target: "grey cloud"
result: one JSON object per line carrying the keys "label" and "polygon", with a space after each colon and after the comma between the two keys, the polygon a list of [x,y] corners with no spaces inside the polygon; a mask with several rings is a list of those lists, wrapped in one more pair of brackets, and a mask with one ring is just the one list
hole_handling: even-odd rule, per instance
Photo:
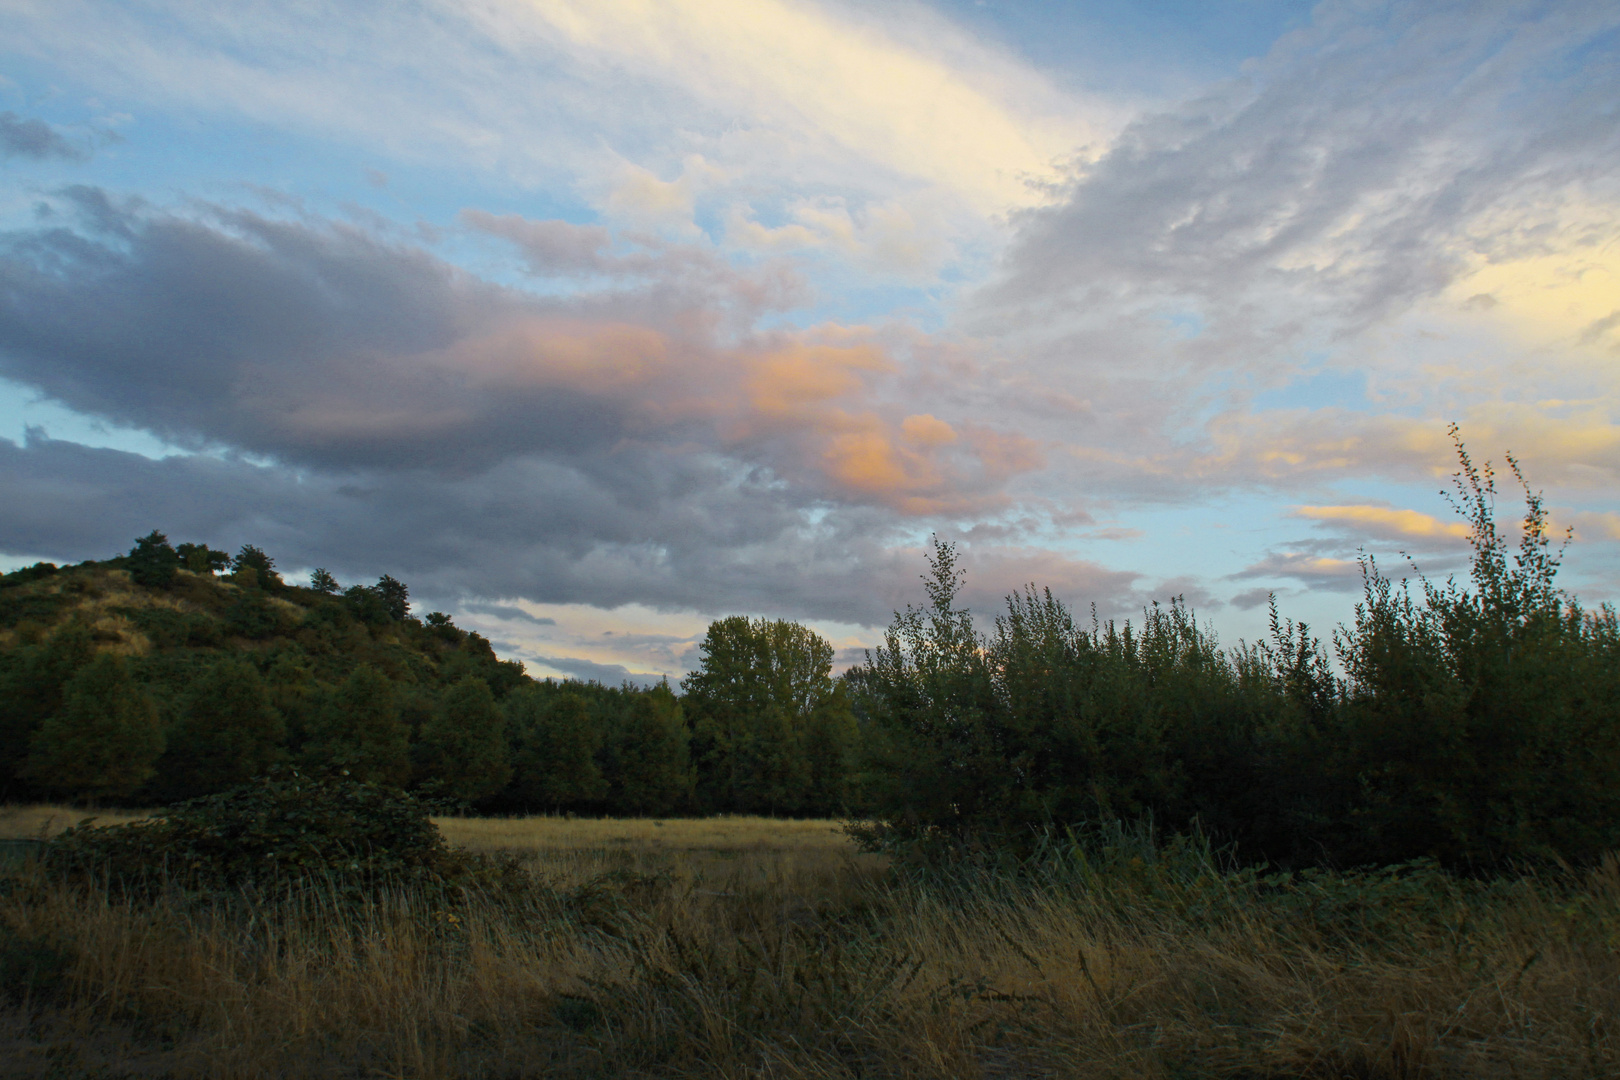
{"label": "grey cloud", "polygon": [[540,626],[556,626],[556,620],[549,617],[535,616],[516,606],[481,603],[464,603],[462,609],[473,613],[491,615],[501,619],[521,621]]}
{"label": "grey cloud", "polygon": [[24,118],[11,111],[2,111],[0,115],[0,158],[28,158],[36,160],[54,159],[80,161],[88,157],[87,153],[67,140],[46,123],[35,118]]}
{"label": "grey cloud", "polygon": [[[1224,434],[1246,443],[1247,400],[1254,390],[1288,382],[1308,355],[1340,355],[1353,364],[1375,346],[1362,335],[1453,282],[1471,259],[1531,255],[1562,243],[1545,216],[1564,201],[1620,199],[1620,130],[1612,111],[1620,91],[1620,12],[1610,3],[1436,3],[1320,4],[1312,27],[1286,37],[1248,74],[1174,110],[1135,121],[1101,160],[1078,172],[1050,206],[1018,214],[998,278],[975,296],[965,325],[1028,361],[997,372],[989,390],[1003,409],[1021,408],[1031,427],[1077,447],[1075,462],[1048,478],[1054,486],[1084,477],[1091,492],[1111,491],[1135,501],[1185,497],[1190,486],[1290,482],[1289,465],[1232,453]],[[1214,431],[1211,416],[1234,421],[1226,432]],[[1222,457],[1220,469],[1199,469],[1203,458]]]}
{"label": "grey cloud", "polygon": [[497,215],[469,208],[459,215],[462,222],[475,230],[505,240],[518,250],[529,273],[536,277],[601,278],[623,283],[653,283],[689,302],[701,294],[707,306],[726,315],[736,329],[746,329],[763,313],[790,310],[810,303],[815,297],[806,280],[785,261],[772,261],[744,272],[736,269],[712,251],[691,245],[672,245],[653,235],[635,235],[631,250],[615,252],[612,232],[601,226],[581,225],[559,220],[533,220],[515,214]]}
{"label": "grey cloud", "polygon": [[[644,486],[621,500],[577,473],[534,458],[514,458],[482,472],[447,476],[428,471],[299,472],[225,457],[178,455],[160,460],[53,440],[36,432],[22,447],[0,439],[0,549],[62,559],[106,558],[151,529],[229,549],[255,542],[285,565],[325,566],[344,580],[372,580],[383,572],[407,582],[422,610],[517,596],[544,603],[584,603],[606,608],[634,602],[662,610],[693,610],[715,616],[742,613],[882,626],[896,609],[921,601],[921,550],[901,547],[889,516],[859,507],[826,517],[811,529],[777,485],[754,486],[690,460],[652,453],[640,460]],[[1051,554],[981,551],[969,561],[969,601],[985,616],[1000,610],[1002,596],[1030,580],[1046,584],[1075,604],[1097,599],[1108,612],[1128,609],[1131,576]]]}
{"label": "grey cloud", "polygon": [[1234,580],[1287,577],[1302,581],[1310,588],[1331,591],[1355,591],[1362,587],[1361,567],[1354,560],[1330,558],[1306,552],[1290,552],[1275,552],[1230,577]]}
{"label": "grey cloud", "polygon": [[[1363,319],[1445,285],[1458,268],[1439,242],[1456,238],[1461,224],[1489,206],[1574,181],[1601,181],[1600,169],[1620,152],[1620,130],[1607,116],[1620,85],[1613,32],[1620,20],[1610,4],[1426,4],[1321,5],[1313,30],[1289,36],[1248,76],[1178,110],[1135,122],[1097,166],[1076,180],[1059,206],[1024,213],[997,298],[1021,304],[1091,300],[1116,310],[1119,300],[1182,299],[1218,334],[1235,325],[1259,334],[1258,316],[1270,315],[1272,332],[1286,332],[1296,314],[1222,305],[1266,288],[1322,304],[1345,319]],[[1533,243],[1533,238],[1502,236],[1483,241]]]}
{"label": "grey cloud", "polygon": [[1250,610],[1268,603],[1273,595],[1277,595],[1278,590],[1264,587],[1258,587],[1241,592],[1231,597],[1229,602],[1241,610]]}

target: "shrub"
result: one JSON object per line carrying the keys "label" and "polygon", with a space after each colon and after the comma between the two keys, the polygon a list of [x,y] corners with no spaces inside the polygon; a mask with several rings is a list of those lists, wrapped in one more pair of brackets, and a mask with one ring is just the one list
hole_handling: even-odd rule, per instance
{"label": "shrub", "polygon": [[1272,610],[1271,641],[1225,651],[1180,603],[1148,609],[1140,629],[1110,623],[1082,629],[1049,593],[1014,594],[988,637],[956,603],[960,582],[954,547],[936,541],[926,607],[897,615],[881,646],[849,680],[867,723],[864,787],[878,825],[865,833],[870,841],[955,851],[981,849],[1027,855],[1042,829],[1111,820],[1150,821],[1173,833],[1202,827],[1250,861],[1347,866],[1435,860],[1447,870],[1489,875],[1527,862],[1589,864],[1620,845],[1620,618],[1610,606],[1591,614],[1553,584],[1560,557],[1551,547],[1545,509],[1508,456],[1528,505],[1516,554],[1494,525],[1495,477],[1474,465],[1453,428],[1460,465],[1453,504],[1467,521],[1474,554],[1470,584],[1420,582],[1421,600],[1364,559],[1365,595],[1352,624],[1333,636],[1346,678],[1335,677],[1322,643]]}
{"label": "shrub", "polygon": [[489,869],[480,860],[449,848],[428,815],[434,806],[398,789],[360,781],[341,773],[318,777],[283,769],[228,791],[175,804],[155,819],[110,827],[93,827],[88,821],[63,832],[46,846],[45,866],[74,873],[92,873],[128,888],[153,890],[172,882],[198,889],[253,887],[274,891],[318,878],[350,893],[408,881],[448,884],[470,881]]}

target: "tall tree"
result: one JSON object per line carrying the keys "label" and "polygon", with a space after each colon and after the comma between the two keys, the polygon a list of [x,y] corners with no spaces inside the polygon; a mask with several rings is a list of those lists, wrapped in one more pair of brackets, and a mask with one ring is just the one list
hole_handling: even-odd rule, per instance
{"label": "tall tree", "polygon": [[405,584],[385,574],[380,577],[373,589],[383,603],[389,617],[395,621],[405,620],[409,612],[409,590]]}
{"label": "tall tree", "polygon": [[19,773],[28,754],[30,740],[45,720],[60,711],[65,687],[74,675],[94,658],[94,648],[90,632],[81,622],[72,621],[45,640],[29,645],[6,657],[0,672],[0,799],[16,797]]}
{"label": "tall tree", "polygon": [[444,690],[436,707],[422,725],[416,751],[418,779],[442,783],[446,795],[473,803],[499,792],[511,777],[512,771],[505,731],[505,720],[486,681],[470,675]]}
{"label": "tall tree", "polygon": [[400,703],[388,678],[369,665],[361,665],[330,694],[315,713],[302,754],[311,765],[347,769],[357,779],[402,787],[410,774],[409,731],[401,719]]}
{"label": "tall tree", "polygon": [[242,659],[229,656],[206,669],[188,688],[180,703],[179,718],[169,732],[167,752],[162,763],[163,786],[171,797],[182,798],[225,790],[262,774],[282,758],[287,726],[271,703],[268,688],[256,668]]}
{"label": "tall tree", "polygon": [[693,778],[689,762],[689,735],[680,702],[665,684],[634,696],[622,726],[614,734],[614,774],[611,778],[610,801],[613,812],[638,816],[667,814],[683,808],[692,796]]}
{"label": "tall tree", "polygon": [[[700,796],[709,808],[743,812],[800,813],[809,810],[817,784],[807,744],[814,730],[820,769],[844,755],[843,742],[854,736],[846,698],[836,694],[831,672],[833,648],[826,640],[800,624],[735,616],[713,622],[700,646],[700,668],[684,679],[685,700],[693,718]],[[823,775],[820,781],[824,802],[830,778]]]}
{"label": "tall tree", "polygon": [[596,759],[603,735],[583,695],[570,691],[548,696],[541,693],[536,687],[509,694],[503,705],[513,738],[515,769],[511,794],[522,803],[551,810],[578,809],[600,802],[607,793],[607,782]]}
{"label": "tall tree", "polygon": [[233,570],[239,577],[263,589],[272,590],[282,586],[281,578],[274,568],[274,560],[258,547],[251,545],[244,545],[239,551],[232,563]]}
{"label": "tall tree", "polygon": [[29,779],[42,788],[56,793],[91,798],[128,796],[149,779],[165,745],[156,705],[132,677],[124,658],[104,653],[79,670],[66,686],[60,710],[41,725],[30,740],[30,753],[23,769]]}
{"label": "tall tree", "polygon": [[139,585],[160,588],[168,586],[174,579],[180,564],[180,557],[162,532],[155,530],[137,540],[125,560],[132,580]]}

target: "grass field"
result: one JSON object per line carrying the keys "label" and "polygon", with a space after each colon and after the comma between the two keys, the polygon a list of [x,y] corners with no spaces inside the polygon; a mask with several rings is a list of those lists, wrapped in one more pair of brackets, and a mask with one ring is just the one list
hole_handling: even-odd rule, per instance
{"label": "grass field", "polygon": [[[0,976],[11,973],[0,1023],[0,1075],[298,1077],[1013,1077],[1224,1078],[1615,1077],[1620,1063],[1620,862],[1567,881],[1458,882],[1430,871],[1273,882],[1221,871],[1199,848],[1161,849],[1125,841],[1083,860],[1063,851],[1024,880],[970,870],[920,880],[854,851],[835,824],[737,818],[690,822],[448,819],[440,823],[453,842],[522,852],[533,884],[519,898],[398,891],[359,905],[315,890],[268,906],[176,895],[145,903],[24,873],[0,894]],[[28,834],[53,813],[36,807],[0,816],[0,831]]]}

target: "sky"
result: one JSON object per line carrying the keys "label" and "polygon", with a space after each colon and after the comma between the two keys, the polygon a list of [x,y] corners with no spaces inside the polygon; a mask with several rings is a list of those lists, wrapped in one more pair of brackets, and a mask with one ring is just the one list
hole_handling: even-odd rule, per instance
{"label": "sky", "polygon": [[256,543],[294,580],[324,566],[347,585],[389,574],[409,584],[417,611],[445,610],[541,677],[680,679],[711,619],[736,614],[803,621],[854,661],[921,592],[931,536],[959,545],[966,602],[987,622],[1020,586],[1048,587],[1083,618],[1126,619],[1179,596],[1230,645],[1266,634],[1269,598],[1324,636],[1353,617],[1366,555],[1392,576],[1467,574],[1467,533],[1444,497],[1457,463],[1447,425],[1498,472],[1505,525],[1524,513],[1509,452],[1570,540],[1559,581],[1589,606],[1620,599],[1620,8],[1610,2],[1015,2],[1011,0],[306,0],[272,5],[224,0],[0,0],[0,568],[111,557],[149,530],[227,550]]}

